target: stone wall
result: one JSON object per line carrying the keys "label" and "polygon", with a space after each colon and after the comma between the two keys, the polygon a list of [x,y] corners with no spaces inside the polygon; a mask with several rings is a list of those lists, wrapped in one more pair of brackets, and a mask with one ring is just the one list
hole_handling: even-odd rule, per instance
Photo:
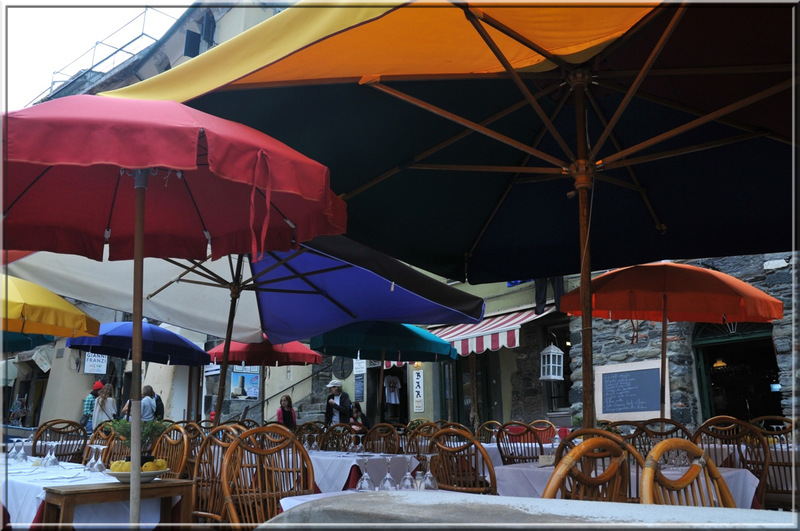
{"label": "stone wall", "polygon": [[[792,363],[798,343],[798,331],[793,329],[793,274],[796,281],[796,257],[793,265],[791,253],[772,253],[774,254],[706,259],[686,262],[692,265],[713,269],[731,275],[764,291],[784,303],[784,319],[773,323],[773,339],[777,355],[780,382],[782,386],[782,406],[784,416],[796,416],[798,402],[794,395],[798,374],[794,372]],[[661,353],[661,323],[638,322],[638,330],[634,330],[631,321],[593,319],[593,357],[595,366],[658,359]],[[692,335],[696,323],[668,323],[667,334],[672,418],[691,427],[696,427],[702,421],[698,397]],[[569,352],[573,384],[569,393],[574,424],[582,414],[582,357],[581,318],[573,318],[570,323],[572,347]],[[630,342],[636,336],[638,341]]]}

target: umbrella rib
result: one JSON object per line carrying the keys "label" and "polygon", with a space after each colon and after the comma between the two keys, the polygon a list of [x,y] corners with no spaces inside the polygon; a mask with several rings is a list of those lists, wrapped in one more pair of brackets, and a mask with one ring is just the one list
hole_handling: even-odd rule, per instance
{"label": "umbrella rib", "polygon": [[[150,300],[172,284],[183,282],[209,286],[222,287],[228,287],[228,281],[207,268],[202,264],[211,257],[207,257],[205,261],[186,260],[192,264],[191,266],[170,258],[163,258],[163,260],[184,270],[171,280],[146,296],[146,300]],[[183,278],[187,275],[192,273],[207,279],[214,284]]]}
{"label": "umbrella rib", "polygon": [[531,147],[523,143],[492,130],[477,123],[462,117],[419,99],[387,86],[377,81],[371,81],[369,86],[411,104],[484,135],[535,157],[551,163],[561,168],[565,168],[567,163],[553,156]]}
{"label": "umbrella rib", "polygon": [[719,117],[734,112],[751,104],[793,87],[794,79],[790,79],[743,99],[737,102],[700,117],[681,126],[668,131],[608,157],[603,161],[598,161],[598,165],[602,165],[605,162],[612,162],[623,158],[632,153],[635,153],[688,131],[712,121],[714,121]]}
{"label": "umbrella rib", "polygon": [[[642,187],[637,175],[632,167],[628,166],[626,169],[634,185],[652,218],[655,224],[656,229],[663,234],[666,232],[667,228],[665,224],[661,222],[650,200],[645,188]],[[607,127],[607,120],[599,104],[591,91],[587,91],[586,95],[596,114],[602,123]],[[622,148],[618,138],[611,132],[610,139],[618,151]],[[618,184],[611,180],[607,181],[613,184]],[[597,173],[594,179],[598,179]]]}
{"label": "umbrella rib", "polygon": [[624,96],[622,101],[601,134],[588,157],[588,160],[596,160],[597,155],[604,145],[606,140],[628,106],[641,84],[645,79],[679,22],[685,11],[685,6],[677,9],[672,18],[628,90]]}
{"label": "umbrella rib", "polygon": [[[637,98],[650,102],[672,108],[676,110],[700,117],[705,115],[707,111],[705,111],[670,100],[658,97],[648,93],[638,92]],[[741,122],[723,117],[714,120],[718,123],[744,131],[754,133],[758,132],[763,134],[763,131]],[[607,80],[598,80],[599,86],[622,92],[627,90],[626,86]],[[787,144],[792,144],[792,140],[771,131],[767,131],[766,136],[771,139]]]}
{"label": "umbrella rib", "polygon": [[[496,57],[512,80],[517,86],[520,91],[547,128],[570,162],[574,163],[576,160],[574,154],[549,118],[516,72],[511,64],[480,22],[475,14],[474,10],[462,8],[467,18],[479,35]],[[507,27],[506,28],[510,37],[518,40]],[[529,45],[527,40],[521,44]]]}
{"label": "umbrella rib", "polygon": [[26,186],[24,190],[20,193],[18,197],[13,200],[3,214],[4,219],[8,214],[9,212],[20,199],[39,181],[53,166],[49,166],[43,170],[36,178],[32,180],[30,184]]}
{"label": "umbrella rib", "polygon": [[254,289],[258,289],[271,284],[283,282],[295,279],[302,279],[306,277],[329,273],[340,270],[347,269],[354,267],[350,264],[341,264],[343,265],[333,266],[328,268],[315,270],[311,272],[299,273],[288,275],[278,278],[274,278],[253,283],[245,289],[251,290]]}

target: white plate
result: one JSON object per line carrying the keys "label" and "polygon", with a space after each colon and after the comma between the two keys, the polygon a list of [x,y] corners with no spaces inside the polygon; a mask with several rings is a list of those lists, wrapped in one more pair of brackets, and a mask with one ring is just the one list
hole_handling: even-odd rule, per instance
{"label": "white plate", "polygon": [[[141,471],[141,483],[148,483],[152,481],[157,477],[162,474],[169,471],[169,468],[164,470],[150,471]],[[105,473],[113,477],[119,481],[123,483],[130,483],[130,472],[114,472],[107,469]]]}

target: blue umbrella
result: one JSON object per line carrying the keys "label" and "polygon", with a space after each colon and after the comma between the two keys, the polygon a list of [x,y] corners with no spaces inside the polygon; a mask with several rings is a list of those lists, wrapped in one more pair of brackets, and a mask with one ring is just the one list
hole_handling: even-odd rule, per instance
{"label": "blue umbrella", "polygon": [[[142,322],[142,360],[163,364],[198,366],[210,364],[210,356],[202,349],[187,339],[171,331],[149,323]],[[67,347],[90,352],[129,359],[132,347],[133,322],[127,321],[121,322],[101,323],[99,336],[93,337],[80,337],[67,339]]]}
{"label": "blue umbrella", "polygon": [[310,348],[332,355],[374,360],[406,362],[420,361],[431,362],[457,358],[457,351],[451,344],[426,330],[409,324],[377,321],[367,321],[349,324],[313,337],[310,342]]}

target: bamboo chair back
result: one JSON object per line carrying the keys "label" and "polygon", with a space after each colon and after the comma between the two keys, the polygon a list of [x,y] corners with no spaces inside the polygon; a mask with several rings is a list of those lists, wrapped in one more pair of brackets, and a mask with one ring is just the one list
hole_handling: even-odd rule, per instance
{"label": "bamboo chair back", "polygon": [[[479,426],[475,435],[483,444],[494,442],[496,442],[496,434],[502,426],[502,423],[496,420],[487,420]],[[494,436],[494,441],[492,440]]]}
{"label": "bamboo chair back", "polygon": [[110,421],[106,421],[95,427],[86,445],[81,463],[85,465],[91,460],[94,452],[92,445],[104,445],[105,447],[101,452],[101,460],[107,468],[110,466],[109,455],[115,436],[115,433],[110,424]]}
{"label": "bamboo chair back", "polygon": [[306,450],[294,434],[284,426],[270,425],[246,431],[234,439],[225,455],[222,472],[222,487],[229,521],[237,528],[255,528],[278,514],[281,499],[285,497],[312,494],[315,488],[313,466]]}
{"label": "bamboo chair back", "polygon": [[617,421],[609,422],[608,425],[611,430],[618,434],[624,439],[629,440],[633,443],[634,435],[639,428],[643,426],[644,423],[630,420],[624,420],[622,421]]}
{"label": "bamboo chair back", "polygon": [[212,429],[203,440],[200,445],[192,475],[194,481],[192,499],[192,517],[194,523],[203,523],[226,522],[225,506],[222,488],[222,471],[225,454],[233,441],[241,433],[235,426],[223,425]]}
{"label": "bamboo chair back", "polygon": [[654,418],[642,422],[640,427],[636,429],[631,438],[634,444],[642,455],[647,455],[654,446],[661,441],[670,438],[683,438],[688,440],[692,440],[692,433],[682,424],[674,420],[667,418]]}
{"label": "bamboo chair back", "polygon": [[498,449],[504,465],[508,465],[536,461],[543,452],[542,442],[539,438],[538,431],[530,425],[523,422],[511,421],[503,424],[497,435],[497,441]]}
{"label": "bamboo chair back", "polygon": [[797,452],[792,445],[793,441],[792,433],[793,429],[793,421],[789,418],[778,416],[761,416],[750,421],[767,441],[769,449],[770,461],[765,490],[764,502],[766,508],[779,508],[792,511],[792,503],[796,493],[793,489],[792,478],[793,461],[792,454]]}
{"label": "bamboo chair back", "polygon": [[452,428],[442,428],[433,434],[431,441],[431,450],[432,456],[429,464],[430,470],[437,480],[440,489],[461,492],[497,495],[497,485],[494,468],[490,458],[482,444],[468,431]]}
{"label": "bamboo chair back", "polygon": [[35,433],[32,444],[32,455],[37,456],[43,456],[47,454],[47,442],[58,441],[54,454],[60,462],[81,463],[88,440],[86,429],[78,422],[65,419],[53,419],[42,424]]}
{"label": "bamboo chair back", "polygon": [[181,425],[186,431],[189,443],[189,448],[186,466],[186,473],[185,477],[191,478],[193,473],[200,445],[205,437],[205,433],[199,424],[193,421],[184,420],[174,423]]}
{"label": "bamboo chair back", "polygon": [[338,423],[330,426],[322,435],[319,445],[321,450],[331,451],[346,452],[348,448],[353,440],[354,431],[350,425],[346,423]]}
{"label": "bamboo chair back", "polygon": [[314,441],[319,446],[322,439],[322,435],[326,430],[317,423],[318,422],[310,421],[298,425],[295,430],[296,437],[303,443],[306,448],[311,448]]}
{"label": "bamboo chair back", "polygon": [[542,495],[543,498],[555,498],[559,493],[563,499],[624,502],[628,500],[628,486],[631,475],[628,463],[628,451],[617,440],[601,436],[597,436],[586,439],[572,448],[558,461]]}
{"label": "bamboo chair back", "polygon": [[427,422],[417,426],[416,428],[412,430],[408,437],[408,444],[405,452],[408,454],[418,455],[418,461],[423,454],[429,453],[430,441],[434,433],[435,433],[441,428],[436,424],[431,422]]}
{"label": "bamboo chair back", "polygon": [[181,479],[188,477],[186,467],[189,451],[189,440],[185,429],[181,425],[173,424],[159,436],[154,445],[152,454],[156,458],[164,459],[170,471],[161,475],[162,478]]}
{"label": "bamboo chair back", "polygon": [[390,454],[396,454],[400,452],[400,440],[399,435],[395,428],[391,424],[385,423],[378,423],[370,428],[365,436],[363,444],[367,452]]}
{"label": "bamboo chair back", "polygon": [[692,442],[707,451],[717,467],[745,468],[755,475],[759,481],[755,496],[759,504],[763,507],[766,487],[770,464],[770,452],[768,442],[755,426],[745,421],[729,416],[717,416],[709,419],[698,428],[692,438]]}
{"label": "bamboo chair back", "polygon": [[540,442],[544,445],[550,443],[557,433],[557,428],[550,420],[540,419],[530,423],[530,426],[535,430]]}
{"label": "bamboo chair back", "polygon": [[[630,472],[630,477],[627,483],[627,489],[626,496],[619,501],[634,503],[640,503],[641,477],[644,464],[644,457],[632,443],[615,433],[605,430],[594,428],[576,430],[568,434],[561,442],[555,453],[555,462],[556,466],[566,454],[579,445],[580,441],[584,441],[594,438],[603,438],[612,441],[625,451],[627,456],[627,467]],[[585,462],[581,463],[582,470],[595,475],[603,474],[612,454],[608,452],[605,456],[598,450],[586,457]],[[570,491],[572,479],[567,477],[565,488]]]}
{"label": "bamboo chair back", "polygon": [[209,432],[215,427],[213,422],[210,420],[202,420],[197,423],[200,427],[203,432],[204,435],[208,435]]}
{"label": "bamboo chair back", "polygon": [[[677,437],[666,439],[656,444],[646,458],[642,481],[642,503],[648,504],[736,508],[735,502],[719,471],[707,452],[689,440]],[[685,453],[691,464],[680,478],[674,480],[666,478],[660,470],[664,455],[675,452]]]}

